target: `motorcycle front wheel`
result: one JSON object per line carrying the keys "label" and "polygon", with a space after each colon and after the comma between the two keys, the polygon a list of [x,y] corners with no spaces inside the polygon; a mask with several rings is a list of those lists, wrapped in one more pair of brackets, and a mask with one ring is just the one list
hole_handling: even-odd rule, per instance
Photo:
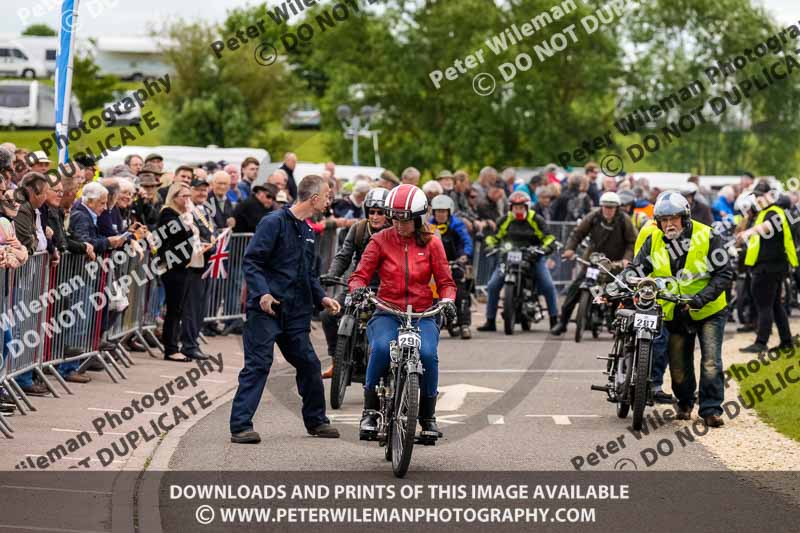
{"label": "motorcycle front wheel", "polygon": [[516,308],[515,295],[515,284],[507,283],[504,287],[504,297],[503,304],[504,308],[503,312],[504,324],[504,331],[506,335],[513,335],[515,323]]}
{"label": "motorcycle front wheel", "polygon": [[405,374],[405,369],[401,370],[397,391],[399,395],[395,408],[390,440],[391,444],[392,466],[395,477],[403,478],[407,472],[410,464],[414,444],[416,429],[419,404],[419,377],[416,373]]}
{"label": "motorcycle front wheel", "polygon": [[337,341],[336,350],[333,362],[333,372],[331,382],[330,399],[331,409],[339,409],[343,402],[345,394],[349,381],[349,377],[352,366],[352,351],[354,343],[352,336],[339,335]]}
{"label": "motorcycle front wheel", "polygon": [[636,383],[633,392],[633,420],[632,426],[634,430],[641,430],[642,426],[648,391],[650,361],[652,353],[651,341],[646,339],[640,339],[637,348]]}
{"label": "motorcycle front wheel", "polygon": [[580,344],[586,326],[586,322],[589,316],[591,309],[591,295],[587,290],[583,290],[580,296],[578,308],[578,313],[576,319],[575,342]]}

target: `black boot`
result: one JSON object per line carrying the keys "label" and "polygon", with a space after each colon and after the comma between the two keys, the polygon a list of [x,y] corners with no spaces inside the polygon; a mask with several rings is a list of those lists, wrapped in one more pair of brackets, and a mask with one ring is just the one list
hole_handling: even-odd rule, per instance
{"label": "black boot", "polygon": [[380,402],[377,392],[365,390],[364,397],[364,409],[361,421],[359,434],[360,440],[375,440],[378,430]]}
{"label": "black boot", "polygon": [[562,320],[555,325],[555,326],[551,328],[550,333],[551,334],[557,336],[559,336],[567,330],[567,324]]}
{"label": "black boot", "polygon": [[440,438],[444,435],[439,430],[435,417],[435,409],[437,400],[437,396],[431,397],[421,397],[420,398],[419,412],[418,416],[421,429],[420,433],[420,437],[427,439],[435,439]]}
{"label": "black boot", "polygon": [[549,319],[550,328],[553,329],[558,323],[558,317],[556,316],[550,316]]}
{"label": "black boot", "polygon": [[491,321],[487,320],[485,324],[481,326],[478,327],[477,330],[483,332],[493,332],[497,331],[495,321]]}

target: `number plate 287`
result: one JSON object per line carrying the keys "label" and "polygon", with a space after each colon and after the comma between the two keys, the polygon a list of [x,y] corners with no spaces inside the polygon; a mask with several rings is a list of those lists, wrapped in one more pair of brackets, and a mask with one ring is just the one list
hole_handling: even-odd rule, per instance
{"label": "number plate 287", "polygon": [[658,316],[654,315],[642,314],[636,313],[634,319],[634,327],[639,328],[643,328],[651,330],[656,330],[658,323]]}

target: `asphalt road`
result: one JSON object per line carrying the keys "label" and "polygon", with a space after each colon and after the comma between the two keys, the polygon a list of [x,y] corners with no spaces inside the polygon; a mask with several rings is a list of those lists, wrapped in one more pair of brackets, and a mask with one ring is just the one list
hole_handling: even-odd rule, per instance
{"label": "asphalt road", "polygon": [[[548,335],[544,321],[527,333],[518,329],[512,337],[499,333],[475,333],[472,340],[451,339],[445,332],[439,346],[440,371],[438,420],[445,435],[435,447],[415,447],[410,471],[427,471],[574,470],[577,463],[583,470],[725,470],[702,446],[702,437],[692,432],[695,442],[677,438],[676,432],[691,427],[688,422],[668,422],[638,439],[629,429],[631,419],[618,419],[613,404],[607,402],[603,393],[590,391],[590,384],[603,384],[605,363],[595,358],[611,350],[610,334],[576,344],[572,339],[572,329],[561,339]],[[328,411],[328,415],[343,435],[339,440],[314,439],[304,432],[293,370],[281,365],[271,376],[254,422],[263,439],[260,445],[234,445],[229,442],[228,421],[231,402],[217,404],[215,411],[191,428],[178,445],[169,465],[174,470],[292,470],[391,471],[376,443],[359,442],[357,428],[363,403],[360,384],[349,387],[342,409]],[[675,450],[656,456],[654,452],[643,452],[667,438]],[[318,354],[325,354],[320,330],[312,332]],[[481,324],[483,317],[477,313],[473,322]],[[330,360],[322,357],[324,369]]]}

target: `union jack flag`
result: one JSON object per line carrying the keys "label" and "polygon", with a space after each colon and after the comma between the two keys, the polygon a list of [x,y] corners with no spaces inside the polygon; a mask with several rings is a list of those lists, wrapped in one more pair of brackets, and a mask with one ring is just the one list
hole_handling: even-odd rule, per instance
{"label": "union jack flag", "polygon": [[201,279],[205,279],[209,277],[215,279],[227,279],[228,275],[225,263],[229,257],[228,247],[230,234],[230,229],[226,229],[221,233],[217,239],[214,251],[210,257],[208,266]]}

